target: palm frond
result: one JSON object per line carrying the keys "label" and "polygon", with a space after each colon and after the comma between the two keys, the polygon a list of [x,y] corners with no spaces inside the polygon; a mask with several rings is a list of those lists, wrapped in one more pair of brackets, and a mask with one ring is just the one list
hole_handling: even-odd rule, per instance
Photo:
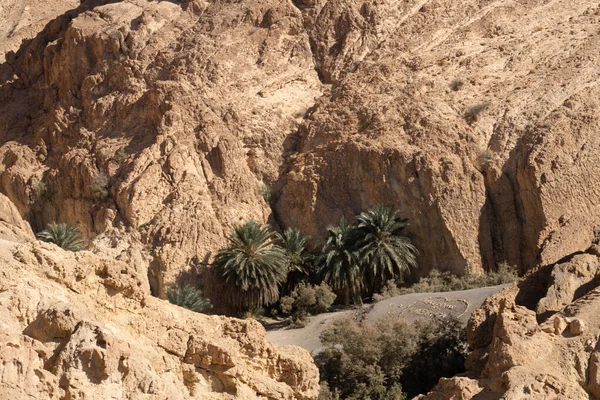
{"label": "palm frond", "polygon": [[187,285],[185,286],[176,286],[167,290],[167,298],[171,303],[195,312],[202,312],[212,307],[210,301],[202,296],[202,291],[199,289],[191,285]]}
{"label": "palm frond", "polygon": [[354,227],[350,226],[342,219],[339,226],[328,226],[327,229],[328,236],[322,250],[322,253],[318,261],[320,266],[319,272],[323,281],[330,285],[334,291],[339,292],[346,302],[352,301],[357,302],[362,284],[361,279],[361,272],[359,255],[355,247],[356,240]]}
{"label": "palm frond", "polygon": [[269,229],[254,221],[250,221],[236,226],[233,231],[228,237],[229,246],[219,251],[215,257],[214,266],[216,275],[221,284],[225,287],[224,294],[232,307],[239,311],[248,311],[261,306],[271,304],[279,299],[279,285],[287,278],[287,260],[284,250],[276,244],[276,239],[274,235]]}
{"label": "palm frond", "polygon": [[407,220],[399,217],[398,212],[390,208],[379,205],[360,214],[357,218],[357,250],[362,260],[364,268],[365,277],[372,286],[372,291],[378,290],[378,286],[389,280],[400,276],[416,266],[417,249],[412,244],[410,238],[404,234],[404,229],[408,226]]}
{"label": "palm frond", "polygon": [[78,228],[64,223],[49,223],[46,229],[40,232],[36,236],[37,239],[43,241],[53,243],[64,249],[64,250],[76,252],[82,250],[87,242],[82,236]]}

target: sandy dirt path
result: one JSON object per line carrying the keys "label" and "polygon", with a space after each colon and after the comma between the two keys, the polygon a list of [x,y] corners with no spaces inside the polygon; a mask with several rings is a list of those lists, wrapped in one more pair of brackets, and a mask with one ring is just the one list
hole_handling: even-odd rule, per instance
{"label": "sandy dirt path", "polygon": [[479,307],[485,299],[508,285],[500,285],[492,287],[479,288],[462,291],[438,293],[416,293],[398,296],[369,305],[362,309],[346,310],[322,314],[312,317],[306,327],[297,329],[277,329],[267,332],[267,339],[277,345],[297,345],[307,350],[313,354],[317,353],[323,348],[319,338],[322,332],[332,324],[337,319],[366,312],[366,318],[372,322],[383,317],[396,315],[411,321],[439,316],[452,315],[457,317],[466,325],[471,313]]}

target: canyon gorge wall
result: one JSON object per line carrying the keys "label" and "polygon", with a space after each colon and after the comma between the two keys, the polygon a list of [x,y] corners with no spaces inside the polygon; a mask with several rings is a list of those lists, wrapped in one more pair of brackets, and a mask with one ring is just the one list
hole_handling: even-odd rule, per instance
{"label": "canyon gorge wall", "polygon": [[586,246],[599,215],[598,154],[598,4],[591,1],[558,2],[442,1],[239,1],[105,1],[61,2],[68,11],[49,21],[43,29],[18,46],[7,41],[6,62],[0,65],[0,191],[10,199],[36,232],[53,220],[75,224],[94,241],[94,252],[132,263],[147,278],[154,294],[160,295],[189,265],[208,262],[234,224],[251,218],[280,228],[299,227],[318,243],[326,227],[378,203],[393,205],[407,218],[419,252],[420,275],[435,267],[460,273],[488,270],[505,261],[526,271],[539,262],[547,264]]}

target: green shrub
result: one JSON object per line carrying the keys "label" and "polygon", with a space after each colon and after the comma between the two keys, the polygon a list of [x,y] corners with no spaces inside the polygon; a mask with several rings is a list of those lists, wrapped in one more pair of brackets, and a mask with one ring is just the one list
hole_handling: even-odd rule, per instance
{"label": "green shrub", "polygon": [[327,382],[323,381],[320,384],[320,391],[319,395],[318,400],[340,400],[339,395],[337,392],[332,392],[329,388]]}
{"label": "green shrub", "polygon": [[35,188],[35,193],[37,198],[43,198],[47,195],[48,191],[48,188],[46,183],[42,180],[40,180]]}
{"label": "green shrub", "polygon": [[124,161],[128,156],[128,155],[125,149],[123,148],[119,148],[115,153],[113,159],[118,163],[120,163]]}
{"label": "green shrub", "polygon": [[55,244],[64,249],[64,250],[76,252],[82,250],[87,241],[82,236],[78,228],[74,226],[71,226],[65,223],[49,223],[46,229],[38,233],[35,237],[39,240]]}
{"label": "green shrub", "polygon": [[263,198],[266,203],[270,204],[272,200],[272,193],[268,186],[264,183],[261,182],[258,186],[258,190],[260,194]]}
{"label": "green shrub", "polygon": [[466,122],[470,125],[477,120],[479,115],[489,107],[490,103],[488,102],[484,102],[475,105],[468,108],[464,115],[464,118]]}
{"label": "green shrub", "polygon": [[296,288],[289,296],[285,296],[280,299],[280,309],[282,314],[290,316],[293,323],[297,325],[299,322],[303,322],[308,315],[315,315],[327,311],[334,301],[336,296],[326,283],[319,285],[312,286],[302,283],[296,287]]}
{"label": "green shrub", "polygon": [[321,283],[323,284],[313,286],[315,293],[316,302],[313,306],[311,312],[313,314],[317,314],[325,312],[329,309],[335,300],[336,296],[326,283]]}
{"label": "green shrub", "polygon": [[472,289],[475,288],[493,286],[515,282],[518,278],[516,267],[503,263],[498,266],[497,271],[491,271],[481,275],[468,274],[460,277],[455,275],[448,271],[441,272],[435,269],[430,272],[428,276],[420,279],[420,281],[409,287],[403,287],[399,288],[394,281],[388,281],[384,288],[380,293],[373,296],[374,301],[380,301],[389,298],[405,294],[416,293],[426,293],[447,292]]}
{"label": "green shrub", "polygon": [[212,307],[209,300],[203,297],[201,290],[191,285],[187,285],[185,286],[176,286],[167,290],[167,295],[168,299],[171,303],[195,312],[204,312]]}
{"label": "green shrub", "polygon": [[326,349],[315,357],[315,362],[319,368],[321,379],[327,383],[328,394],[339,394],[339,398],[348,399],[395,400],[409,398],[428,391],[433,387],[440,377],[448,377],[464,371],[464,358],[466,354],[464,331],[456,319],[437,320],[424,323],[409,324],[398,318],[386,317],[374,323],[365,321],[359,322],[351,318],[335,321],[333,325],[322,334],[321,339]]}
{"label": "green shrub", "polygon": [[456,79],[452,81],[450,85],[450,89],[453,91],[457,91],[461,89],[464,85],[464,81],[460,79]]}
{"label": "green shrub", "polygon": [[99,172],[93,182],[89,188],[93,199],[97,201],[101,201],[105,200],[108,196],[108,191],[109,179],[107,175],[101,172]]}

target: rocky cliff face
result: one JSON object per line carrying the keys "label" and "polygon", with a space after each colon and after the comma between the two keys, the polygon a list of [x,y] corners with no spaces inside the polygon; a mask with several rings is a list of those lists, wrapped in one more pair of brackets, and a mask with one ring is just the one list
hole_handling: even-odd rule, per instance
{"label": "rocky cliff face", "polygon": [[[319,390],[317,370],[308,352],[293,346],[275,347],[265,340],[265,330],[254,320],[243,321],[194,313],[150,296],[149,289],[137,275],[137,271],[126,263],[96,256],[90,252],[70,253],[53,245],[37,242],[21,243],[13,241],[15,233],[32,240],[30,229],[24,221],[1,219],[0,224],[0,345],[1,352],[0,375],[0,392],[5,399],[193,399],[316,399]],[[1,209],[15,214],[15,209],[3,196],[0,200]]]}
{"label": "rocky cliff face", "polygon": [[79,0],[47,0],[43,1],[33,0],[0,0],[0,63],[5,61],[5,52],[18,49],[23,39],[30,39],[37,35],[49,21],[69,10],[76,8],[79,4]]}
{"label": "rocky cliff face", "polygon": [[469,345],[473,350],[467,361],[467,375],[459,378],[442,379],[433,392],[421,398],[430,400],[439,399],[505,398],[513,399],[584,399],[600,397],[599,350],[600,319],[597,312],[600,302],[600,253],[597,240],[589,249],[566,257],[558,263],[539,268],[531,272],[520,282],[487,299],[483,306],[472,315],[467,328]]}
{"label": "rocky cliff face", "polygon": [[291,157],[282,181],[282,190],[276,208],[284,224],[298,223],[313,236],[329,223],[379,202],[394,204],[411,220],[423,265],[461,272],[469,265],[473,271],[490,268],[502,260],[528,270],[538,261],[549,264],[589,243],[591,229],[599,214],[597,193],[590,178],[598,173],[594,159],[598,145],[597,72],[593,60],[597,58],[599,8],[595,2],[579,1],[569,3],[481,1],[438,1],[383,2],[335,1],[307,3],[303,11],[321,79],[332,84],[330,93],[320,99],[308,115],[298,134],[298,153]]}
{"label": "rocky cliff face", "polygon": [[203,260],[222,244],[225,231],[239,221],[253,219],[266,222],[271,212],[264,198],[277,176],[287,135],[295,129],[307,110],[321,94],[322,86],[315,71],[307,35],[303,32],[301,13],[291,4],[275,2],[148,2],[143,0],[122,2],[88,1],[50,23],[37,37],[9,55],[1,70],[0,136],[4,141],[0,153],[0,190],[8,195],[36,230],[55,219],[78,225],[88,236],[106,235],[96,240],[97,250],[114,253],[109,243],[113,239],[144,243],[151,253],[142,251],[133,258],[146,261],[151,286],[156,295],[164,292],[163,280],[171,282],[193,260]]}
{"label": "rocky cliff face", "polygon": [[590,242],[590,230],[600,215],[600,196],[594,185],[598,172],[599,123],[597,78],[599,4],[584,0],[563,3],[486,1],[451,2],[447,0],[362,2],[358,0],[302,1],[115,1],[87,0],[51,22],[0,65],[0,191],[10,198],[36,231],[55,219],[75,224],[94,240],[96,252],[129,261],[147,274],[153,293],[158,294],[192,263],[208,261],[234,223],[248,219],[301,228],[318,241],[325,226],[381,202],[394,205],[410,220],[423,272],[433,268],[477,272],[504,261],[526,270],[537,263],[550,264]]}

